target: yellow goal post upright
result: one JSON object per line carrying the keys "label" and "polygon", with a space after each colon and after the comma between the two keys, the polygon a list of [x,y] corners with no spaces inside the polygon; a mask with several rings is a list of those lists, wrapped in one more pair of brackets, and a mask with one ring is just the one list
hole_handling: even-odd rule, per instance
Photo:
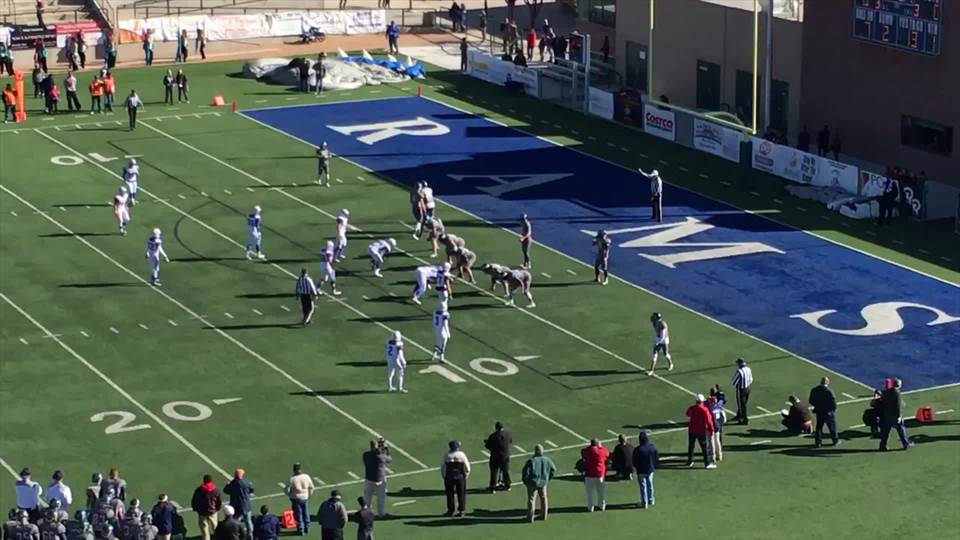
{"label": "yellow goal post upright", "polygon": [[753,54],[752,60],[753,66],[752,103],[751,126],[746,126],[720,118],[711,114],[697,111],[670,103],[662,102],[654,97],[654,64],[655,60],[654,43],[654,34],[656,23],[655,13],[657,0],[649,0],[650,4],[649,22],[648,51],[647,102],[668,109],[680,111],[693,116],[702,118],[743,132],[749,135],[754,135],[758,132],[759,78],[760,30],[760,0],[753,0]]}

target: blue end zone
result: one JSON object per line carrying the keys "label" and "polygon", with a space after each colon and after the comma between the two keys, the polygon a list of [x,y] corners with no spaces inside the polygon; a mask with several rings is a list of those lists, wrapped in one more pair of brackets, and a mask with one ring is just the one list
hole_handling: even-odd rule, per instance
{"label": "blue end zone", "polygon": [[[396,99],[250,111],[246,115],[315,145],[327,140],[334,153],[407,186],[426,179],[444,201],[498,224],[516,229],[519,215],[530,214],[536,240],[592,265],[594,253],[590,240],[594,230],[606,229],[614,241],[610,269],[622,278],[874,388],[886,377],[900,377],[911,390],[960,383],[960,287],[906,269],[674,186],[664,186],[664,224],[650,221],[648,182],[634,172],[424,98]],[[407,134],[389,133],[389,124]],[[520,261],[499,261],[518,266]]]}

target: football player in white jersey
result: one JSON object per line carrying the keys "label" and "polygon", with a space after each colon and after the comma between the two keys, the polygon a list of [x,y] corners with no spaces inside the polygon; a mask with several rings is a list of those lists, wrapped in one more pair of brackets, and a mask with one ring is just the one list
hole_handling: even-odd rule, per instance
{"label": "football player in white jersey", "polygon": [[370,257],[374,275],[379,278],[383,276],[381,272],[384,262],[384,258],[396,248],[397,243],[394,238],[378,240],[370,244],[368,248],[368,253]]}
{"label": "football player in white jersey", "polygon": [[336,218],[336,237],[334,251],[334,257],[337,262],[345,258],[344,251],[347,245],[347,232],[349,225],[350,212],[346,209],[342,209],[340,213]]}
{"label": "football player in white jersey", "polygon": [[647,376],[652,376],[655,370],[657,363],[659,354],[663,353],[668,362],[668,371],[672,371],[674,367],[671,356],[669,352],[669,330],[667,324],[659,312],[654,312],[650,319],[654,332],[655,339],[653,347],[651,366]]}
{"label": "football player in white jersey", "polygon": [[439,268],[435,266],[421,266],[416,269],[416,280],[412,300],[416,304],[421,304],[420,298],[422,298],[426,293],[429,283],[436,280],[436,277],[439,271]]}
{"label": "football player in white jersey", "polygon": [[159,275],[161,257],[169,264],[169,259],[162,246],[161,231],[159,228],[153,228],[151,236],[147,239],[146,253],[145,257],[149,260],[151,268],[151,282],[153,286],[157,287],[161,286]]}
{"label": "football player in white jersey", "polygon": [[129,202],[130,206],[134,206],[136,203],[136,198],[138,190],[139,172],[139,164],[135,158],[131,158],[126,166],[122,169],[122,177],[129,194]]}
{"label": "football player in white jersey", "polygon": [[[404,377],[406,362],[401,332],[395,330],[393,338],[387,341],[386,346],[386,358],[388,369],[388,392],[398,391],[405,394],[407,391],[404,386]],[[396,375],[398,379],[398,386],[394,387],[394,378]]]}
{"label": "football player in white jersey", "polygon": [[119,227],[120,234],[125,236],[127,232],[127,226],[130,221],[130,215],[128,203],[129,201],[129,194],[125,186],[121,186],[113,199],[113,212]]}
{"label": "football player in white jersey", "polygon": [[423,182],[417,182],[410,194],[411,209],[415,224],[414,227],[413,238],[419,240],[421,236],[424,218],[424,211],[421,194],[421,190],[423,186]]}
{"label": "football player in white jersey", "polygon": [[423,181],[419,190],[422,206],[424,220],[432,219],[435,217],[436,203],[434,197],[433,189],[429,186],[427,182]]}
{"label": "football player in white jersey", "polygon": [[321,268],[322,278],[317,287],[322,295],[322,286],[325,282],[330,284],[332,294],[338,296],[342,293],[337,289],[336,282],[336,272],[334,267],[335,259],[335,249],[333,241],[327,241],[326,247],[321,253]]}
{"label": "football player in white jersey", "polygon": [[440,302],[440,306],[443,311],[447,311],[449,301],[452,297],[452,287],[453,277],[451,271],[451,264],[447,262],[437,269],[435,289],[437,290]]}
{"label": "football player in white jersey", "polygon": [[254,257],[258,259],[266,259],[262,251],[262,218],[261,216],[262,210],[260,206],[254,206],[252,213],[248,214],[247,218],[248,232],[248,241],[246,247],[246,256],[248,260]]}
{"label": "football player in white jersey", "polygon": [[450,316],[445,306],[433,313],[433,323],[435,331],[435,345],[432,360],[446,363],[445,353],[450,336],[449,322]]}

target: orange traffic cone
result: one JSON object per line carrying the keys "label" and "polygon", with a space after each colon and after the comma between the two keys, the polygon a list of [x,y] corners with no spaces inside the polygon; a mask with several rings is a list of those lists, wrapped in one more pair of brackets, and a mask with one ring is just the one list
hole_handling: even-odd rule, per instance
{"label": "orange traffic cone", "polygon": [[419,97],[423,97],[423,88],[422,84],[420,85],[418,85],[418,95]]}
{"label": "orange traffic cone", "polygon": [[232,104],[232,112],[235,113],[237,112],[237,101],[233,101]]}

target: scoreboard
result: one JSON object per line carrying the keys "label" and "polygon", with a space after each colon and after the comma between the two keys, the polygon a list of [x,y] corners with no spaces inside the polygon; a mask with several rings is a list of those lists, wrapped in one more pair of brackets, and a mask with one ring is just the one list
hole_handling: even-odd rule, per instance
{"label": "scoreboard", "polygon": [[853,36],[857,39],[932,56],[939,55],[941,51],[943,3],[950,0],[853,0]]}

